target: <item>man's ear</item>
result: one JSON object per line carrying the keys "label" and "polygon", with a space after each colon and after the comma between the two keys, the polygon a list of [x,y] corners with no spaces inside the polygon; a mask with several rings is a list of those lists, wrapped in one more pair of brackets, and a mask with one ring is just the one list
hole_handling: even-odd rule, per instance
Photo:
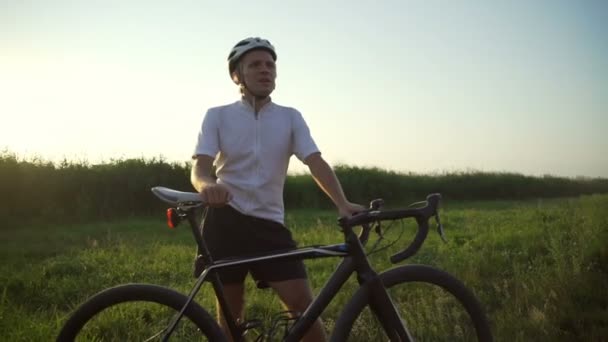
{"label": "man's ear", "polygon": [[237,71],[238,70],[236,70],[232,72],[231,77],[234,83],[238,85],[240,84],[240,80],[239,75]]}

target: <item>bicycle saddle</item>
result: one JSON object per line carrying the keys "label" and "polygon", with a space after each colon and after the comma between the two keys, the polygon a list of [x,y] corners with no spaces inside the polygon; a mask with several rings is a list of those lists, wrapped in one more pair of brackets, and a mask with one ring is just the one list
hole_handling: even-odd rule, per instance
{"label": "bicycle saddle", "polygon": [[156,186],[150,190],[159,198],[164,201],[173,205],[176,205],[182,203],[195,202],[193,203],[201,202],[201,199],[198,193],[192,192],[186,192],[174,190],[166,187]]}

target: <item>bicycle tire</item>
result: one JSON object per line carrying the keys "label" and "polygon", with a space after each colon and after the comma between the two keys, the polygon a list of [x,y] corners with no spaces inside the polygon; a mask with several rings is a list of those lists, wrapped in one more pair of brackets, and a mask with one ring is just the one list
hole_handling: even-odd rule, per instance
{"label": "bicycle tire", "polygon": [[[460,281],[448,273],[430,266],[422,265],[406,265],[389,270],[379,275],[385,287],[389,290],[400,285],[415,283],[423,283],[438,286],[440,290],[449,294],[466,312],[474,329],[478,341],[493,341],[492,333],[487,319],[479,302],[472,292]],[[353,325],[368,304],[369,286],[362,286],[353,296],[345,306],[336,323],[330,341],[347,341],[353,330]],[[406,324],[414,338],[418,340],[415,328],[409,325],[406,319]],[[453,336],[427,338],[431,340],[453,340]],[[351,336],[352,340],[356,340],[357,336]],[[394,302],[398,301],[393,297]]]}
{"label": "bicycle tire", "polygon": [[[121,304],[126,304],[132,302],[158,303],[161,307],[168,308],[172,312],[171,316],[180,311],[187,300],[186,296],[174,290],[160,286],[148,284],[126,284],[104,290],[93,296],[73,312],[62,328],[56,340],[60,342],[69,341],[74,341],[86,325],[99,314],[106,310]],[[223,341],[227,340],[219,326],[209,313],[194,301],[192,301],[185,312],[180,325],[187,319],[193,323],[200,332],[199,338],[204,335],[210,341]]]}

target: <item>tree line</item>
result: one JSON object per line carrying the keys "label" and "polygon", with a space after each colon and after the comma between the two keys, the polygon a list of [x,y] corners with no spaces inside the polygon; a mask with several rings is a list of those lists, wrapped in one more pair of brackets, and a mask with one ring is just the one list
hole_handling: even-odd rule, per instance
{"label": "tree line", "polygon": [[[0,216],[4,226],[10,222],[40,220],[55,222],[93,220],[142,215],[164,215],[165,204],[158,200],[150,191],[151,187],[160,185],[184,191],[194,191],[189,181],[190,163],[167,162],[162,158],[121,159],[94,165],[84,161],[67,161],[54,163],[40,159],[24,160],[9,152],[1,152],[0,157]],[[350,200],[365,204],[375,198],[383,198],[389,205],[400,206],[424,199],[428,193],[439,192],[448,200],[501,200],[561,197],[608,192],[608,178],[568,178],[552,176],[533,177],[515,173],[470,171],[432,174],[404,173],[374,168],[339,165],[334,168]],[[309,175],[300,174],[287,176],[284,194],[286,208],[331,208],[332,204]]]}

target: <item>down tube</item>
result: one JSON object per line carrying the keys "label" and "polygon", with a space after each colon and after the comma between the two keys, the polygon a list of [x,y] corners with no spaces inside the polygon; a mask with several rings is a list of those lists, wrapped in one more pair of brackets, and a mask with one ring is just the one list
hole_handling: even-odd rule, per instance
{"label": "down tube", "polygon": [[332,300],[344,284],[355,270],[352,257],[346,257],[339,265],[336,270],[324,286],[319,294],[303,314],[291,328],[285,342],[295,342],[300,340]]}

